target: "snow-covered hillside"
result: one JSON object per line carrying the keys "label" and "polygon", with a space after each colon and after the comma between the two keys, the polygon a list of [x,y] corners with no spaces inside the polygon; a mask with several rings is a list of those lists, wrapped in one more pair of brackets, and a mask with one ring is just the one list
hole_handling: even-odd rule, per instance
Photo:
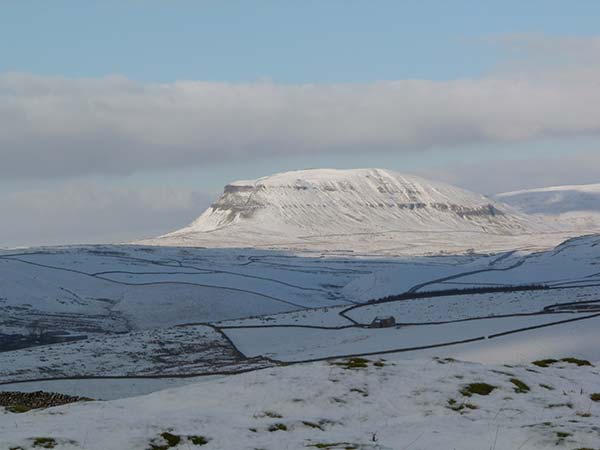
{"label": "snow-covered hillside", "polygon": [[[445,184],[381,169],[362,169],[348,170],[314,169],[283,173],[252,180],[237,181],[226,186],[223,195],[195,221],[183,229],[142,242],[146,244],[223,247],[271,247],[301,249],[353,250],[367,252],[430,253],[461,251],[472,248],[481,249],[507,249],[532,243],[531,234],[536,234],[539,243],[548,245],[549,241],[541,238],[545,233],[558,230],[541,221],[519,213],[504,205],[478,194]],[[552,245],[558,243],[556,235],[546,236]]]}
{"label": "snow-covered hillside", "polygon": [[497,195],[497,199],[514,207],[523,213],[556,219],[572,228],[584,231],[600,231],[600,184],[590,184],[588,185],[579,185],[559,186],[510,192]]}
{"label": "snow-covered hillside", "polygon": [[594,400],[600,391],[600,379],[597,367],[560,361],[545,367],[529,364],[514,366],[487,366],[446,359],[427,359],[410,361],[368,360],[336,361],[268,369],[233,377],[213,379],[140,397],[104,402],[87,402],[20,414],[0,412],[0,448],[75,450],[219,449],[223,450],[262,449],[266,450],[301,449],[355,450],[446,449],[475,450],[555,449],[598,448],[600,403]]}

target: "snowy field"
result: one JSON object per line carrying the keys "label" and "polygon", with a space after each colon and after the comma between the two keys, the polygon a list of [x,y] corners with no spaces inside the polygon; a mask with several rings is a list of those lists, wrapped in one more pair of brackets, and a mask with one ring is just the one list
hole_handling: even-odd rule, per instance
{"label": "snowy field", "polygon": [[50,392],[57,392],[68,395],[91,398],[98,400],[112,400],[143,395],[162,390],[185,385],[200,383],[224,377],[224,375],[211,375],[207,376],[187,377],[134,378],[94,378],[49,380],[33,382],[13,383],[1,386],[0,392],[35,392],[39,391]]}
{"label": "snowy field", "polygon": [[[546,368],[529,365],[507,366],[487,366],[450,360],[421,359],[409,361],[369,361],[348,369],[343,361],[315,363],[283,368],[272,368],[237,376],[208,380],[139,397],[105,402],[87,402],[21,414],[0,413],[0,447],[31,449],[41,437],[61,450],[100,450],[113,449],[144,450],[176,441],[175,449],[257,449],[274,450],[307,448],[393,450],[408,448],[419,450],[454,448],[464,450],[509,450],[597,448],[600,437],[597,419],[600,414],[600,403],[592,400],[594,394],[600,392],[600,373],[596,367],[559,363]],[[472,383],[486,383],[486,390],[473,392]]]}
{"label": "snowy field", "polygon": [[[236,346],[247,357],[265,356],[282,361],[299,361],[329,358],[338,356],[372,354],[397,351],[405,351],[422,347],[442,346],[465,341],[486,339],[495,335],[543,325],[549,325],[572,319],[590,318],[590,314],[545,314],[533,316],[483,319],[435,325],[423,325],[405,326],[382,329],[354,328],[347,328],[339,330],[330,330],[293,327],[230,329],[224,330]],[[596,323],[600,325],[600,320],[592,318]]]}
{"label": "snowy field", "polygon": [[[375,304],[366,304],[347,311],[346,315],[358,322],[369,325],[376,316],[394,316],[398,322],[406,324],[443,322],[504,315],[537,313],[556,304],[590,302],[600,300],[600,285],[577,288],[566,288],[505,292],[498,292],[475,294],[452,295],[428,298],[422,298]],[[600,312],[600,304],[597,305]]]}
{"label": "snowy field", "polygon": [[160,376],[196,374],[207,372],[234,371],[244,368],[263,367],[271,364],[261,360],[249,361],[241,357],[223,336],[210,327],[204,326],[191,326],[148,330],[115,335],[98,335],[80,341],[44,346],[37,346],[14,351],[0,353],[0,383],[43,378],[78,377],[141,376]]}

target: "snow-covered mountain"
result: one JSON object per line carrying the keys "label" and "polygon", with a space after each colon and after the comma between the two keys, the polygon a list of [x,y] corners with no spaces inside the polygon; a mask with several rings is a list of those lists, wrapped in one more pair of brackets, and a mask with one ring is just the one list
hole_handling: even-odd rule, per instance
{"label": "snow-covered mountain", "polygon": [[[420,247],[446,250],[450,241],[453,250],[476,247],[481,235],[506,237],[550,231],[543,221],[532,219],[486,197],[454,186],[382,169],[360,169],[348,170],[314,169],[282,173],[257,179],[233,182],[225,187],[223,195],[196,220],[189,226],[145,243],[164,245],[248,247],[259,246],[338,250],[351,248],[371,251],[386,248],[412,248],[417,241]],[[448,233],[460,233],[463,235],[450,238]],[[444,240],[440,243],[440,233],[445,233]],[[492,238],[485,242],[496,242]]]}
{"label": "snow-covered mountain", "polygon": [[583,231],[600,231],[600,184],[590,184],[588,185],[575,185],[559,186],[503,193],[496,196],[497,199],[510,205],[524,213],[555,219],[570,227]]}

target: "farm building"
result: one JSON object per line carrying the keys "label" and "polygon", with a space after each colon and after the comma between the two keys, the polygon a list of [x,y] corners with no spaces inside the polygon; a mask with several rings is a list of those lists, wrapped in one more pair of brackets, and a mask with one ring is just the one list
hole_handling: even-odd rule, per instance
{"label": "farm building", "polygon": [[373,319],[373,320],[370,325],[371,328],[382,328],[393,327],[396,325],[396,321],[394,317],[392,316],[378,316]]}

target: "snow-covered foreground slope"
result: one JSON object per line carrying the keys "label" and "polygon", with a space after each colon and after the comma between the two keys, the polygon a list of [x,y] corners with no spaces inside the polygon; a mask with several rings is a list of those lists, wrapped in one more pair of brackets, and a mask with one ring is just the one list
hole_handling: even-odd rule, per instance
{"label": "snow-covered foreground slope", "polygon": [[[76,404],[22,414],[0,413],[0,447],[31,449],[39,438],[52,442],[57,450],[101,450],[112,449],[145,450],[153,448],[195,449],[258,449],[273,450],[305,448],[395,450],[409,448],[418,450],[443,449],[480,450],[485,447],[497,450],[567,448],[597,448],[600,441],[597,419],[600,414],[600,402],[593,402],[591,395],[600,391],[600,373],[596,367],[559,363],[544,369],[533,365],[513,366],[486,366],[455,361],[428,360],[355,362],[356,368],[347,368],[343,361],[317,363],[284,368],[272,368],[238,376],[211,380],[135,398],[113,401]],[[487,383],[492,391],[487,395],[469,394],[467,387],[472,383]],[[164,434],[175,445],[169,446]]]}
{"label": "snow-covered foreground slope", "polygon": [[154,239],[144,240],[143,244],[175,246],[242,247],[284,248],[300,250],[343,251],[386,254],[418,254],[452,252],[463,252],[469,249],[490,250],[545,247],[555,245],[569,233],[564,230],[523,214],[483,196],[449,185],[381,169],[360,169],[348,170],[314,169],[283,173],[252,180],[237,181],[226,186],[223,195],[195,221],[185,228]]}
{"label": "snow-covered foreground slope", "polygon": [[589,185],[579,185],[559,186],[510,192],[497,195],[496,197],[499,201],[507,203],[523,213],[556,220],[565,224],[570,228],[590,232],[600,232],[600,184],[591,184]]}

